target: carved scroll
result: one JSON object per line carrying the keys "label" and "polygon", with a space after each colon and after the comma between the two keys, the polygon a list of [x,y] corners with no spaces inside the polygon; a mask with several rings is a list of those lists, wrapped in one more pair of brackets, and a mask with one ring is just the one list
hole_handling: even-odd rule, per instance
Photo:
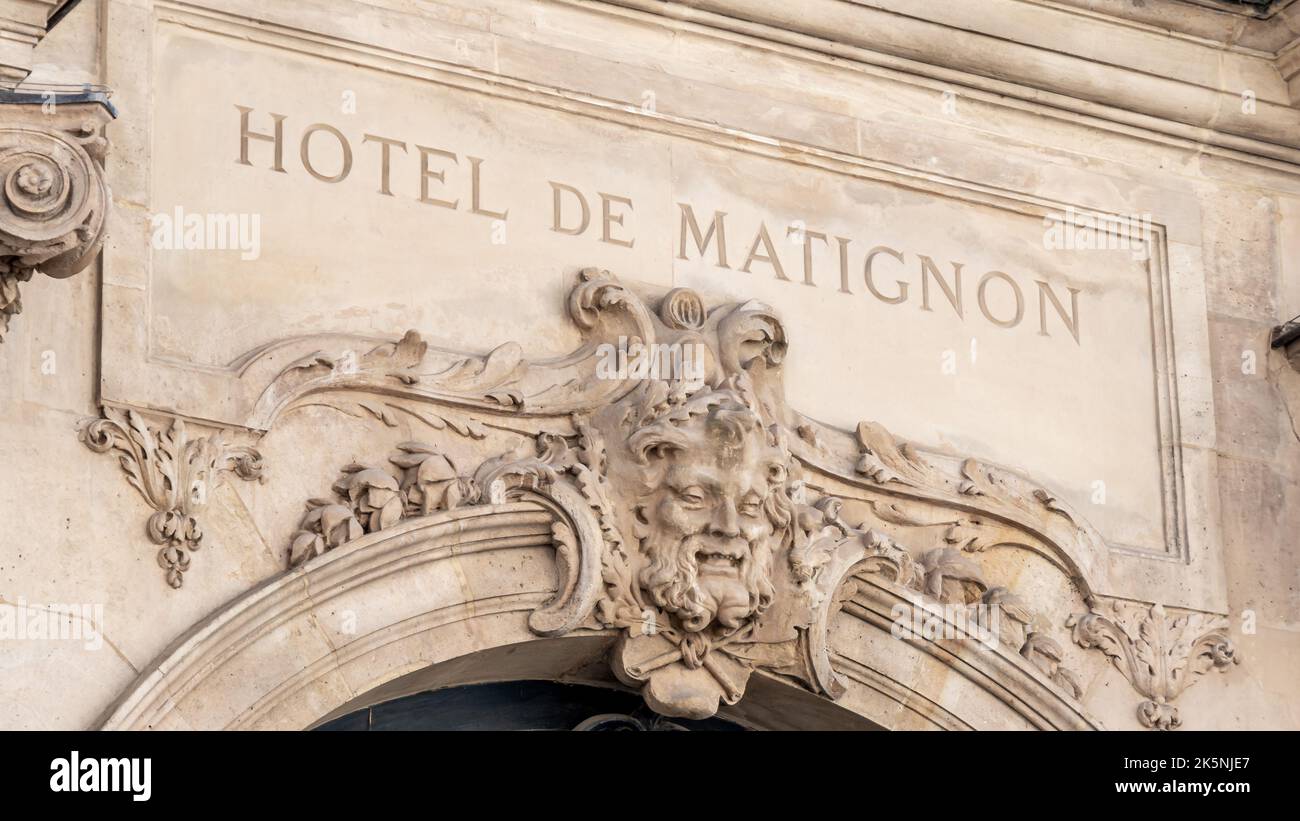
{"label": "carved scroll", "polygon": [[1162,730],[1176,729],[1182,722],[1179,710],[1172,702],[1201,676],[1210,671],[1225,672],[1241,660],[1228,634],[1228,621],[1224,617],[1201,613],[1188,613],[1171,617],[1161,604],[1148,605],[1095,597],[1089,600],[1089,612],[1072,616],[1066,625],[1073,628],[1073,640],[1082,647],[1098,649],[1111,659],[1115,666],[1144,698],[1137,708],[1138,720],[1147,728]]}
{"label": "carved scroll", "polygon": [[67,278],[82,270],[94,259],[102,243],[111,196],[102,171],[107,142],[97,133],[112,114],[103,94],[98,102],[63,102],[58,94],[37,89],[28,93],[0,92],[0,229],[0,341],[8,330],[12,317],[22,311],[19,287],[39,272],[54,278]]}
{"label": "carved scroll", "polygon": [[103,418],[87,420],[83,423],[80,434],[82,442],[94,452],[118,451],[120,464],[129,482],[155,511],[148,519],[145,529],[150,540],[158,546],[157,560],[170,587],[180,588],[191,561],[191,554],[202,546],[204,536],[198,515],[206,504],[211,491],[229,472],[244,480],[262,479],[261,455],[252,447],[230,444],[224,431],[205,437],[191,438],[183,420],[173,419],[169,427],[152,426],[137,412],[105,408]]}

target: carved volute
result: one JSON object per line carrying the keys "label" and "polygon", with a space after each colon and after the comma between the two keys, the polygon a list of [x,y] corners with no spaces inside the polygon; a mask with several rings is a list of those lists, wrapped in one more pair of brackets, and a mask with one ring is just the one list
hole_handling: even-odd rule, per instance
{"label": "carved volute", "polygon": [[104,160],[108,144],[102,133],[104,125],[116,115],[103,89],[25,86],[19,91],[0,89],[0,340],[8,330],[13,316],[21,312],[20,287],[38,273],[55,278],[69,277],[86,268],[95,258],[103,241],[112,196],[104,177]]}

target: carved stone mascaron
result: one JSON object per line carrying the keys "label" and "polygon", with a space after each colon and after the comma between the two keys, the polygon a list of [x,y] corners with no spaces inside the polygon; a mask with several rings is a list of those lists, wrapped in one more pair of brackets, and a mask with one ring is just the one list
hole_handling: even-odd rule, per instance
{"label": "carved stone mascaron", "polygon": [[[331,497],[312,498],[289,555],[291,567],[407,518],[468,505],[534,500],[552,509],[560,583],[556,598],[532,614],[529,625],[542,636],[589,630],[618,631],[610,663],[617,678],[641,691],[649,705],[664,715],[702,718],[741,698],[755,669],[788,678],[833,697],[844,691],[831,665],[828,636],[834,615],[858,588],[852,579],[868,577],[907,603],[999,613],[998,640],[1072,698],[1081,694],[1081,684],[1060,664],[1062,650],[1014,592],[987,582],[972,555],[1006,538],[992,515],[927,519],[905,496],[961,501],[1076,542],[1054,558],[1087,585],[1086,557],[1100,540],[1054,497],[1017,477],[973,460],[936,462],[869,422],[851,437],[802,417],[785,403],[782,370],[787,344],[784,327],[769,307],[755,301],[708,308],[697,293],[679,287],[650,304],[606,272],[588,269],[569,297],[570,316],[596,340],[625,336],[654,350],[691,351],[674,362],[700,362],[699,372],[600,374],[593,345],[560,360],[529,362],[512,342],[483,357],[444,360],[414,333],[362,356],[313,351],[283,368],[257,404],[269,417],[308,398],[393,426],[398,414],[423,420],[433,429],[475,440],[484,437],[481,423],[462,414],[467,407],[533,420],[537,434],[517,449],[472,466],[459,464],[439,445],[410,440],[385,460],[345,465]],[[902,491],[898,502],[873,508],[882,527],[924,528],[925,547],[913,552],[868,522],[846,522],[845,500],[817,489],[831,479]],[[342,400],[351,390],[381,387],[386,398]]]}

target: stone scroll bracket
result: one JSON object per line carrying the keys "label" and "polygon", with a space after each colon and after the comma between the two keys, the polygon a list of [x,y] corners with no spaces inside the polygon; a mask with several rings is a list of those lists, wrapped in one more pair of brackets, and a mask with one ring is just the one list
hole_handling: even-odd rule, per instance
{"label": "stone scroll bracket", "polygon": [[1086,649],[1097,649],[1104,653],[1144,699],[1137,708],[1137,716],[1142,725],[1150,729],[1164,730],[1177,729],[1182,721],[1175,699],[1201,676],[1212,671],[1225,672],[1242,661],[1229,635],[1229,620],[1223,616],[1196,612],[1171,614],[1160,604],[1145,604],[1093,596],[1088,599],[1089,612],[1071,616],[1068,621],[1075,642]]}
{"label": "stone scroll bracket", "polygon": [[14,316],[21,312],[20,287],[38,272],[54,278],[67,278],[86,268],[96,257],[103,242],[112,195],[104,178],[104,160],[108,145],[101,133],[105,124],[117,115],[102,87],[32,86],[14,90],[0,85],[0,342]]}
{"label": "stone scroll bracket", "polygon": [[95,453],[115,451],[128,481],[155,511],[147,520],[145,530],[151,542],[158,545],[157,560],[171,588],[180,588],[191,561],[191,554],[202,546],[204,537],[200,516],[214,487],[232,474],[243,480],[263,480],[263,466],[260,452],[249,446],[231,443],[225,430],[209,436],[194,437],[181,419],[152,423],[136,411],[105,408],[102,417],[82,420],[80,440]]}

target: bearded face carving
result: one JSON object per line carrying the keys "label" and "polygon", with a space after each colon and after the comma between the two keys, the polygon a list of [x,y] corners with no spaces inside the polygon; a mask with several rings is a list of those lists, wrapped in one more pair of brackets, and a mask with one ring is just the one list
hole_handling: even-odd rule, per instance
{"label": "bearded face carving", "polygon": [[759,418],[735,397],[722,393],[705,414],[677,424],[661,420],[632,437],[634,450],[645,462],[646,491],[634,509],[643,558],[648,562],[639,572],[639,583],[656,605],[674,616],[683,631],[718,638],[739,631],[769,608],[775,595],[772,580],[773,538],[787,516],[774,516],[785,472],[779,452],[769,445]]}
{"label": "bearded face carving", "polygon": [[628,630],[620,644],[618,669],[626,682],[641,684],[647,703],[663,714],[687,717],[712,716],[721,700],[731,704],[740,698],[752,667],[743,656],[778,597],[780,567],[788,564],[794,506],[787,489],[790,455],[764,423],[743,379],[734,379],[717,388],[703,387],[689,394],[684,387],[652,386],[630,415],[626,441],[630,454],[626,471],[618,471],[619,496],[629,504],[624,512],[637,546],[630,568],[646,623]]}

